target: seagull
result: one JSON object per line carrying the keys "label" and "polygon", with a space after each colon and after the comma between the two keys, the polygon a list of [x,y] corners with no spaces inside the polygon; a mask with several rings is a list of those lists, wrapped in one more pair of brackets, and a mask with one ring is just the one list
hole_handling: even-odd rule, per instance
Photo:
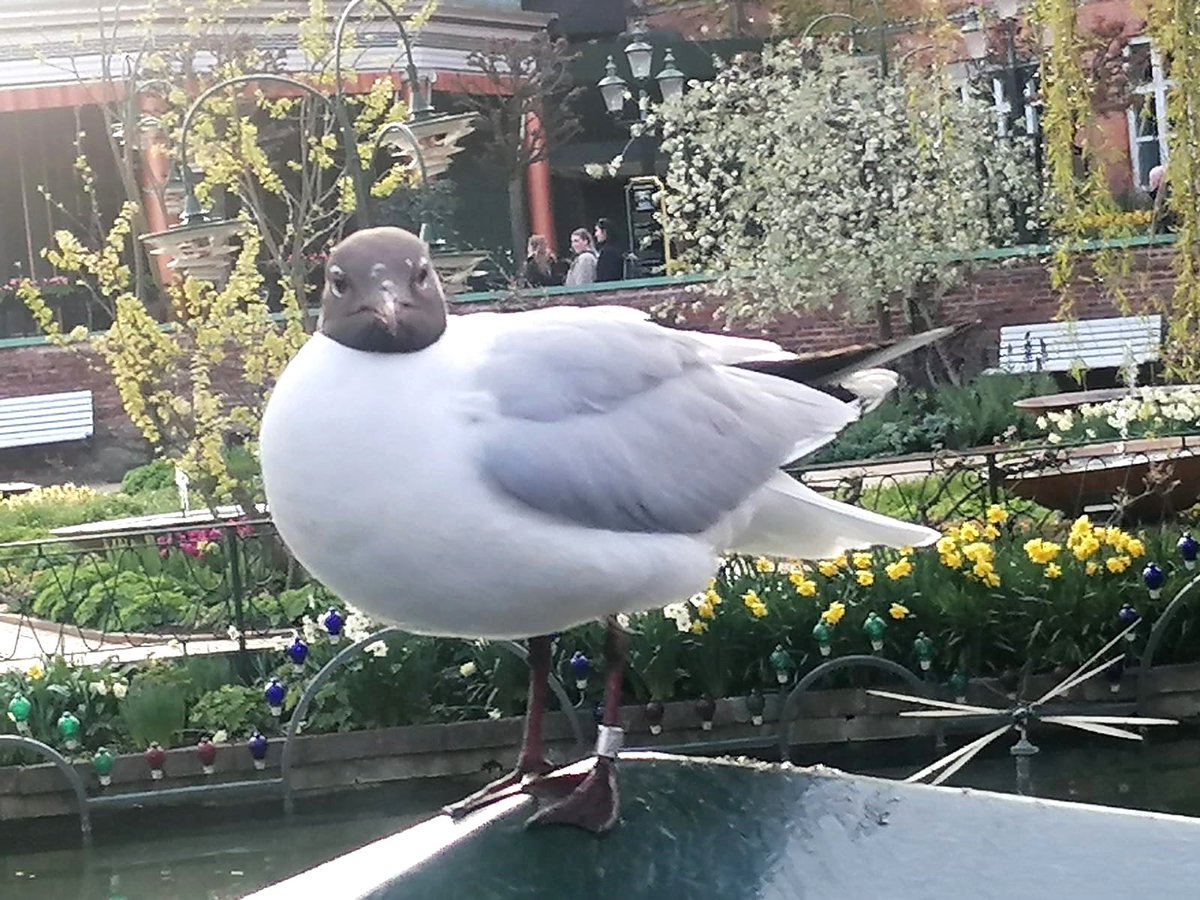
{"label": "seagull", "polygon": [[[317,330],[281,373],[264,412],[259,453],[269,509],[286,546],[317,580],[373,617],[417,634],[472,639],[529,639],[530,688],[523,743],[515,770],[448,810],[458,817],[514,790],[528,790],[541,802],[529,824],[570,824],[603,834],[618,824],[619,806],[615,761],[622,743],[619,715],[626,636],[616,617],[677,602],[704,589],[725,552],[818,559],[869,546],[923,546],[937,540],[938,532],[833,501],[800,484],[780,468],[826,444],[858,416],[862,405],[740,364],[792,356],[769,341],[672,329],[653,323],[645,313],[622,307],[554,307],[522,312],[451,315],[427,245],[406,230],[376,227],[351,234],[330,252]],[[597,619],[606,621],[606,692],[593,767],[582,777],[556,776],[542,752],[541,728],[554,634]],[[895,375],[877,370],[843,378],[841,387],[871,395],[895,387]]]}

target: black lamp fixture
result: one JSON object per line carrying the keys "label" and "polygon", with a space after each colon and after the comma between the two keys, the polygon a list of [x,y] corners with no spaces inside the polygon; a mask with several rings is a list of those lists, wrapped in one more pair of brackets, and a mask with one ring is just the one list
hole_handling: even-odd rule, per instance
{"label": "black lamp fixture", "polygon": [[[643,24],[639,22],[630,31],[630,43],[623,48],[632,81],[638,85],[638,96],[639,118],[644,120],[648,116],[650,97],[648,89],[651,81],[657,82],[661,98],[665,103],[682,95],[686,76],[677,66],[672,50],[666,49],[661,70],[651,78],[655,49]],[[608,112],[616,117],[623,113],[626,101],[631,95],[628,83],[619,74],[613,56],[609,54],[605,66],[605,75],[596,83]]]}
{"label": "black lamp fixture", "polygon": [[[341,61],[344,35],[351,17],[368,0],[351,0],[341,14],[334,35],[335,93],[331,96],[296,78],[272,73],[252,73],[225,79],[201,93],[186,112],[181,129],[179,173],[185,198],[179,224],[165,231],[141,236],[152,253],[172,255],[179,270],[196,275],[214,269],[207,261],[222,254],[226,241],[245,227],[243,222],[216,218],[203,208],[196,194],[188,153],[188,140],[197,113],[211,96],[228,88],[252,82],[267,82],[284,85],[309,95],[330,106],[338,121],[344,157],[355,189],[355,219],[360,227],[370,227],[369,187],[357,158],[357,139],[346,104]],[[423,145],[437,147],[439,164],[457,151],[455,143],[473,129],[474,114],[439,115],[428,96],[421,90],[410,39],[399,14],[387,0],[372,0],[386,10],[399,32],[406,56],[406,75],[411,93],[407,121],[386,123],[377,133],[373,148],[392,147],[400,138],[406,146],[404,151],[421,173],[421,188],[427,191],[429,174]],[[432,240],[427,222],[420,227],[422,238]]]}

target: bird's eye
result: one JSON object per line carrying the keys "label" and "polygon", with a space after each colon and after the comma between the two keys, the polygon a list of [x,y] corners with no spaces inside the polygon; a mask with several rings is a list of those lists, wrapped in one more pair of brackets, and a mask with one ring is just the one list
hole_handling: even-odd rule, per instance
{"label": "bird's eye", "polygon": [[340,297],[345,293],[349,286],[349,281],[344,271],[337,266],[331,266],[327,274],[327,283],[332,294],[336,297]]}
{"label": "bird's eye", "polygon": [[428,264],[423,263],[417,270],[414,277],[414,282],[416,286],[423,289],[430,283],[431,271]]}

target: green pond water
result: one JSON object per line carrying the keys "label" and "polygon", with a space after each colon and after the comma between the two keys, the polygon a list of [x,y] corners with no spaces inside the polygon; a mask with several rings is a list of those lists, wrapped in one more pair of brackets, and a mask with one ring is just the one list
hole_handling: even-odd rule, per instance
{"label": "green pond water", "polygon": [[[457,781],[392,786],[303,801],[297,816],[285,820],[278,800],[244,806],[97,815],[94,821],[96,844],[90,854],[79,851],[76,822],[64,820],[60,833],[26,838],[10,835],[0,846],[0,899],[5,900],[184,900],[221,900],[236,898],[422,820],[473,788],[473,782]],[[1032,788],[1037,796],[1200,816],[1200,738],[1160,740],[1144,745],[1108,742],[1057,744],[1052,735],[1033,735],[1042,748],[1032,763]],[[824,756],[825,762],[847,770],[899,778],[933,759],[931,745],[904,748],[852,747]],[[1017,790],[1014,764],[1006,750],[1007,742],[964,768],[950,784],[1009,792]]]}

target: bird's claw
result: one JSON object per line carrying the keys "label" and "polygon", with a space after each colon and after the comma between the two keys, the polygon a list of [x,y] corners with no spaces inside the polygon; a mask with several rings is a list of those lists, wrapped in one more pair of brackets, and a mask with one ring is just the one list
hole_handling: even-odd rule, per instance
{"label": "bird's claw", "polygon": [[[540,809],[526,823],[527,827],[546,825],[573,825],[598,834],[604,834],[612,830],[619,822],[619,797],[615,761],[608,757],[597,757],[595,765],[572,790],[560,799]],[[526,786],[527,791],[537,796],[539,787],[545,788],[555,782],[564,787],[573,776],[562,775],[539,779]]]}
{"label": "bird's claw", "polygon": [[514,770],[490,783],[464,799],[443,807],[443,812],[456,820],[490,804],[514,795],[520,792],[526,784],[543,776],[552,771],[553,765],[541,757],[533,759],[521,759]]}

